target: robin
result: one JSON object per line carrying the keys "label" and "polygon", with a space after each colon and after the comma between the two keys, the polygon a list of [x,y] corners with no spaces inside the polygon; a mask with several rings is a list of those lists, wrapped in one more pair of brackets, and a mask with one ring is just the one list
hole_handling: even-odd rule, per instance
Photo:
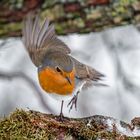
{"label": "robin", "polygon": [[28,14],[24,21],[23,34],[23,42],[25,47],[28,52],[31,59],[38,69],[38,76],[39,82],[43,90],[45,90],[48,94],[53,96],[54,98],[61,99],[62,103],[61,104],[61,108],[60,117],[64,116],[63,115],[62,111],[63,105],[64,100],[71,98],[71,100],[68,105],[69,107],[70,105],[70,111],[74,105],[76,109],[77,105],[77,99],[78,95],[81,91],[82,90],[92,85],[103,77],[104,75],[99,72],[93,68],[80,62],[70,55],[71,51],[69,47],[63,42],[58,38],[55,32],[53,24],[49,24],[49,20],[46,19],[43,23],[42,25],[40,22],[39,15],[34,18],[32,14]]}

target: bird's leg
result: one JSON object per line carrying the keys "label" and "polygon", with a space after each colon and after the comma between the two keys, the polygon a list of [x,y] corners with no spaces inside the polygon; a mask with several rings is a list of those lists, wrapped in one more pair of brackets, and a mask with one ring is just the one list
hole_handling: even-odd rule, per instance
{"label": "bird's leg", "polygon": [[76,90],[76,93],[68,104],[67,107],[69,107],[70,105],[69,111],[69,113],[72,109],[74,105],[76,110],[77,110],[77,103],[78,95],[81,91],[83,87],[86,82],[87,81],[83,81],[83,83],[82,81],[78,87],[78,90]]}
{"label": "bird's leg", "polygon": [[61,105],[61,109],[59,117],[60,122],[61,121],[63,121],[63,116],[64,118],[63,113],[63,108],[64,100],[62,100]]}
{"label": "bird's leg", "polygon": [[68,108],[70,106],[69,111],[69,113],[72,109],[74,105],[76,110],[77,110],[77,104],[78,94],[80,93],[79,89],[76,93],[76,95],[74,95],[74,96],[70,101],[67,106]]}

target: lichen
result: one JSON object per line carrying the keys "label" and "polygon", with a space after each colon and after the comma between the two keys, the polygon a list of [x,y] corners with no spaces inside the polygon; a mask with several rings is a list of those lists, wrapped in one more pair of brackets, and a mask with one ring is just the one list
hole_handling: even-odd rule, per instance
{"label": "lichen", "polygon": [[[50,21],[57,24],[56,31],[58,35],[62,35],[72,33],[83,33],[96,32],[101,31],[107,28],[110,28],[118,26],[122,26],[130,24],[139,24],[140,20],[140,0],[121,0],[115,1],[111,0],[109,4],[103,4],[105,5],[95,3],[96,6],[95,6],[84,0],[80,0],[75,2],[76,1],[72,0],[68,2],[64,2],[57,0],[50,0],[40,3],[40,4],[39,8],[41,12],[40,13],[41,19],[43,20],[47,17]],[[18,36],[21,35],[21,30],[22,26],[21,22],[22,18],[20,19],[17,15],[17,20],[14,16],[9,19],[6,14],[0,13],[1,16],[0,21],[0,37],[14,36]],[[26,9],[23,5],[23,0],[15,0],[10,4],[8,0],[8,5],[10,9],[10,5],[11,5],[14,12],[18,12],[18,15],[24,15],[21,10],[16,10],[21,8],[21,7]],[[7,1],[4,0],[6,4],[7,6]],[[13,7],[14,3],[16,5]],[[7,10],[6,13],[8,13]]]}
{"label": "lichen", "polygon": [[1,119],[0,126],[0,138],[3,139],[9,139],[11,140],[23,138],[21,139],[29,139],[33,140],[38,139],[42,140],[48,138],[53,138],[53,134],[52,136],[48,129],[41,129],[40,127],[33,125],[32,119],[39,119],[39,117],[38,116],[34,116],[32,113],[23,111],[24,110],[16,110],[13,114],[9,115],[11,116],[6,118],[2,120]]}
{"label": "lichen", "polygon": [[62,121],[59,120],[59,116],[50,115],[37,112],[33,111],[16,110],[16,111],[12,113],[9,117],[4,118],[0,120],[0,137],[2,140],[6,139],[14,140],[18,140],[22,139],[25,140],[29,139],[34,140],[49,140],[60,139],[64,138],[66,140],[74,139],[81,140],[93,140],[99,138],[112,140],[117,138],[122,137],[126,140],[139,140],[140,138],[140,137],[131,138],[131,137],[124,136],[118,133],[114,132],[110,132],[106,130],[105,126],[102,126],[102,125],[98,119],[97,117],[96,122],[93,118],[90,121],[86,121],[89,119],[76,119],[66,118]]}

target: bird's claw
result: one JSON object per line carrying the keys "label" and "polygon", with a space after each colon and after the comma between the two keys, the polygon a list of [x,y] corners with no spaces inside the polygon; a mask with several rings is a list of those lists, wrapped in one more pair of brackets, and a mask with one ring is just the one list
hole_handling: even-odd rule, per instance
{"label": "bird's claw", "polygon": [[62,111],[58,117],[58,121],[63,122],[64,121],[64,117]]}
{"label": "bird's claw", "polygon": [[70,105],[69,112],[72,110],[73,106],[74,106],[77,111],[77,102],[78,94],[74,95],[74,96],[68,104],[67,107],[69,107]]}

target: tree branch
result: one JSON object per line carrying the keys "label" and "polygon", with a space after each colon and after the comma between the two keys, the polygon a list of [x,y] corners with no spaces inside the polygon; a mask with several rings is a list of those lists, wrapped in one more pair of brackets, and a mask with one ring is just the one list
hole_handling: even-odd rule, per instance
{"label": "tree branch", "polygon": [[85,118],[74,119],[70,118],[64,118],[63,122],[62,122],[58,120],[59,116],[50,115],[41,113],[40,112],[30,111],[17,110],[17,111],[10,115],[11,116],[0,121],[0,137],[3,139],[23,139],[21,138],[28,139],[38,139],[40,140],[45,139],[54,140],[52,139],[61,140],[78,140],[76,139],[83,140],[101,139],[108,140],[139,140],[140,138],[140,118],[136,118],[131,121],[131,124],[128,124],[110,117],[102,116],[97,115]]}

